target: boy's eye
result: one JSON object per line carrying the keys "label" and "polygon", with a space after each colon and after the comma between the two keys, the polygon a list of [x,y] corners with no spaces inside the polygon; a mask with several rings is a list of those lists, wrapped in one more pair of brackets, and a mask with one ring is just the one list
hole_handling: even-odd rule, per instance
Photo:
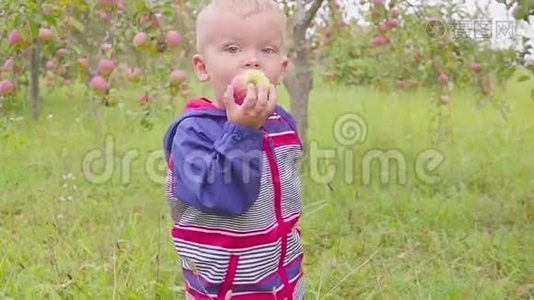
{"label": "boy's eye", "polygon": [[236,46],[229,46],[225,48],[225,51],[231,54],[235,54],[239,52],[239,48]]}
{"label": "boy's eye", "polygon": [[263,51],[265,54],[274,54],[276,53],[275,49],[271,48],[264,48]]}

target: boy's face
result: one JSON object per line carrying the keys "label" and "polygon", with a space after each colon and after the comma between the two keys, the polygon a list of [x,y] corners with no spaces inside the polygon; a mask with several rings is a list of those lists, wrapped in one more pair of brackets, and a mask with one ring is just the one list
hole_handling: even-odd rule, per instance
{"label": "boy's face", "polygon": [[198,33],[198,38],[203,41],[202,53],[196,54],[193,58],[194,69],[200,81],[210,81],[213,86],[216,100],[220,103],[227,86],[240,71],[250,68],[256,68],[263,71],[273,84],[280,84],[287,67],[288,61],[283,50],[284,45],[283,34],[284,29],[279,20],[270,12],[259,12],[244,18],[237,14],[219,9],[209,11]]}

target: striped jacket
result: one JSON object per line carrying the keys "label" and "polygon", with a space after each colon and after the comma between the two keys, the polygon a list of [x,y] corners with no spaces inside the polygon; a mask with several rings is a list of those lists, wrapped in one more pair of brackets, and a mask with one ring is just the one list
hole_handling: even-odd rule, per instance
{"label": "striped jacket", "polygon": [[164,149],[168,163],[167,194],[174,223],[171,233],[178,254],[181,259],[188,299],[231,299],[243,300],[250,299],[304,299],[304,283],[302,266],[303,248],[297,224],[300,217],[302,205],[302,194],[297,164],[303,150],[292,115],[279,106],[258,130],[227,121],[225,110],[216,108],[207,98],[197,98],[189,101],[180,117],[169,128],[164,137]]}

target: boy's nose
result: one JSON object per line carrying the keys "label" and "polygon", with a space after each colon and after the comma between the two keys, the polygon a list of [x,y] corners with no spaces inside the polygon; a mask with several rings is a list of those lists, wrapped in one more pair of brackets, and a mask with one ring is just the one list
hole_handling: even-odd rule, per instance
{"label": "boy's nose", "polygon": [[250,68],[260,68],[260,63],[258,59],[256,54],[250,53],[247,58],[246,56],[245,63],[245,67]]}
{"label": "boy's nose", "polygon": [[252,60],[254,61],[248,61],[245,63],[245,67],[250,68],[259,68],[260,66],[259,62],[256,60]]}

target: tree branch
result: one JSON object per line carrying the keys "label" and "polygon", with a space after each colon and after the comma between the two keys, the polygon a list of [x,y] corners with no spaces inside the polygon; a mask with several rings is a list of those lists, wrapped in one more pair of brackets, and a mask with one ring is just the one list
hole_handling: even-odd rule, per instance
{"label": "tree branch", "polygon": [[307,28],[315,16],[317,12],[322,5],[324,1],[325,0],[314,0],[314,1],[311,7],[306,13],[302,24]]}

